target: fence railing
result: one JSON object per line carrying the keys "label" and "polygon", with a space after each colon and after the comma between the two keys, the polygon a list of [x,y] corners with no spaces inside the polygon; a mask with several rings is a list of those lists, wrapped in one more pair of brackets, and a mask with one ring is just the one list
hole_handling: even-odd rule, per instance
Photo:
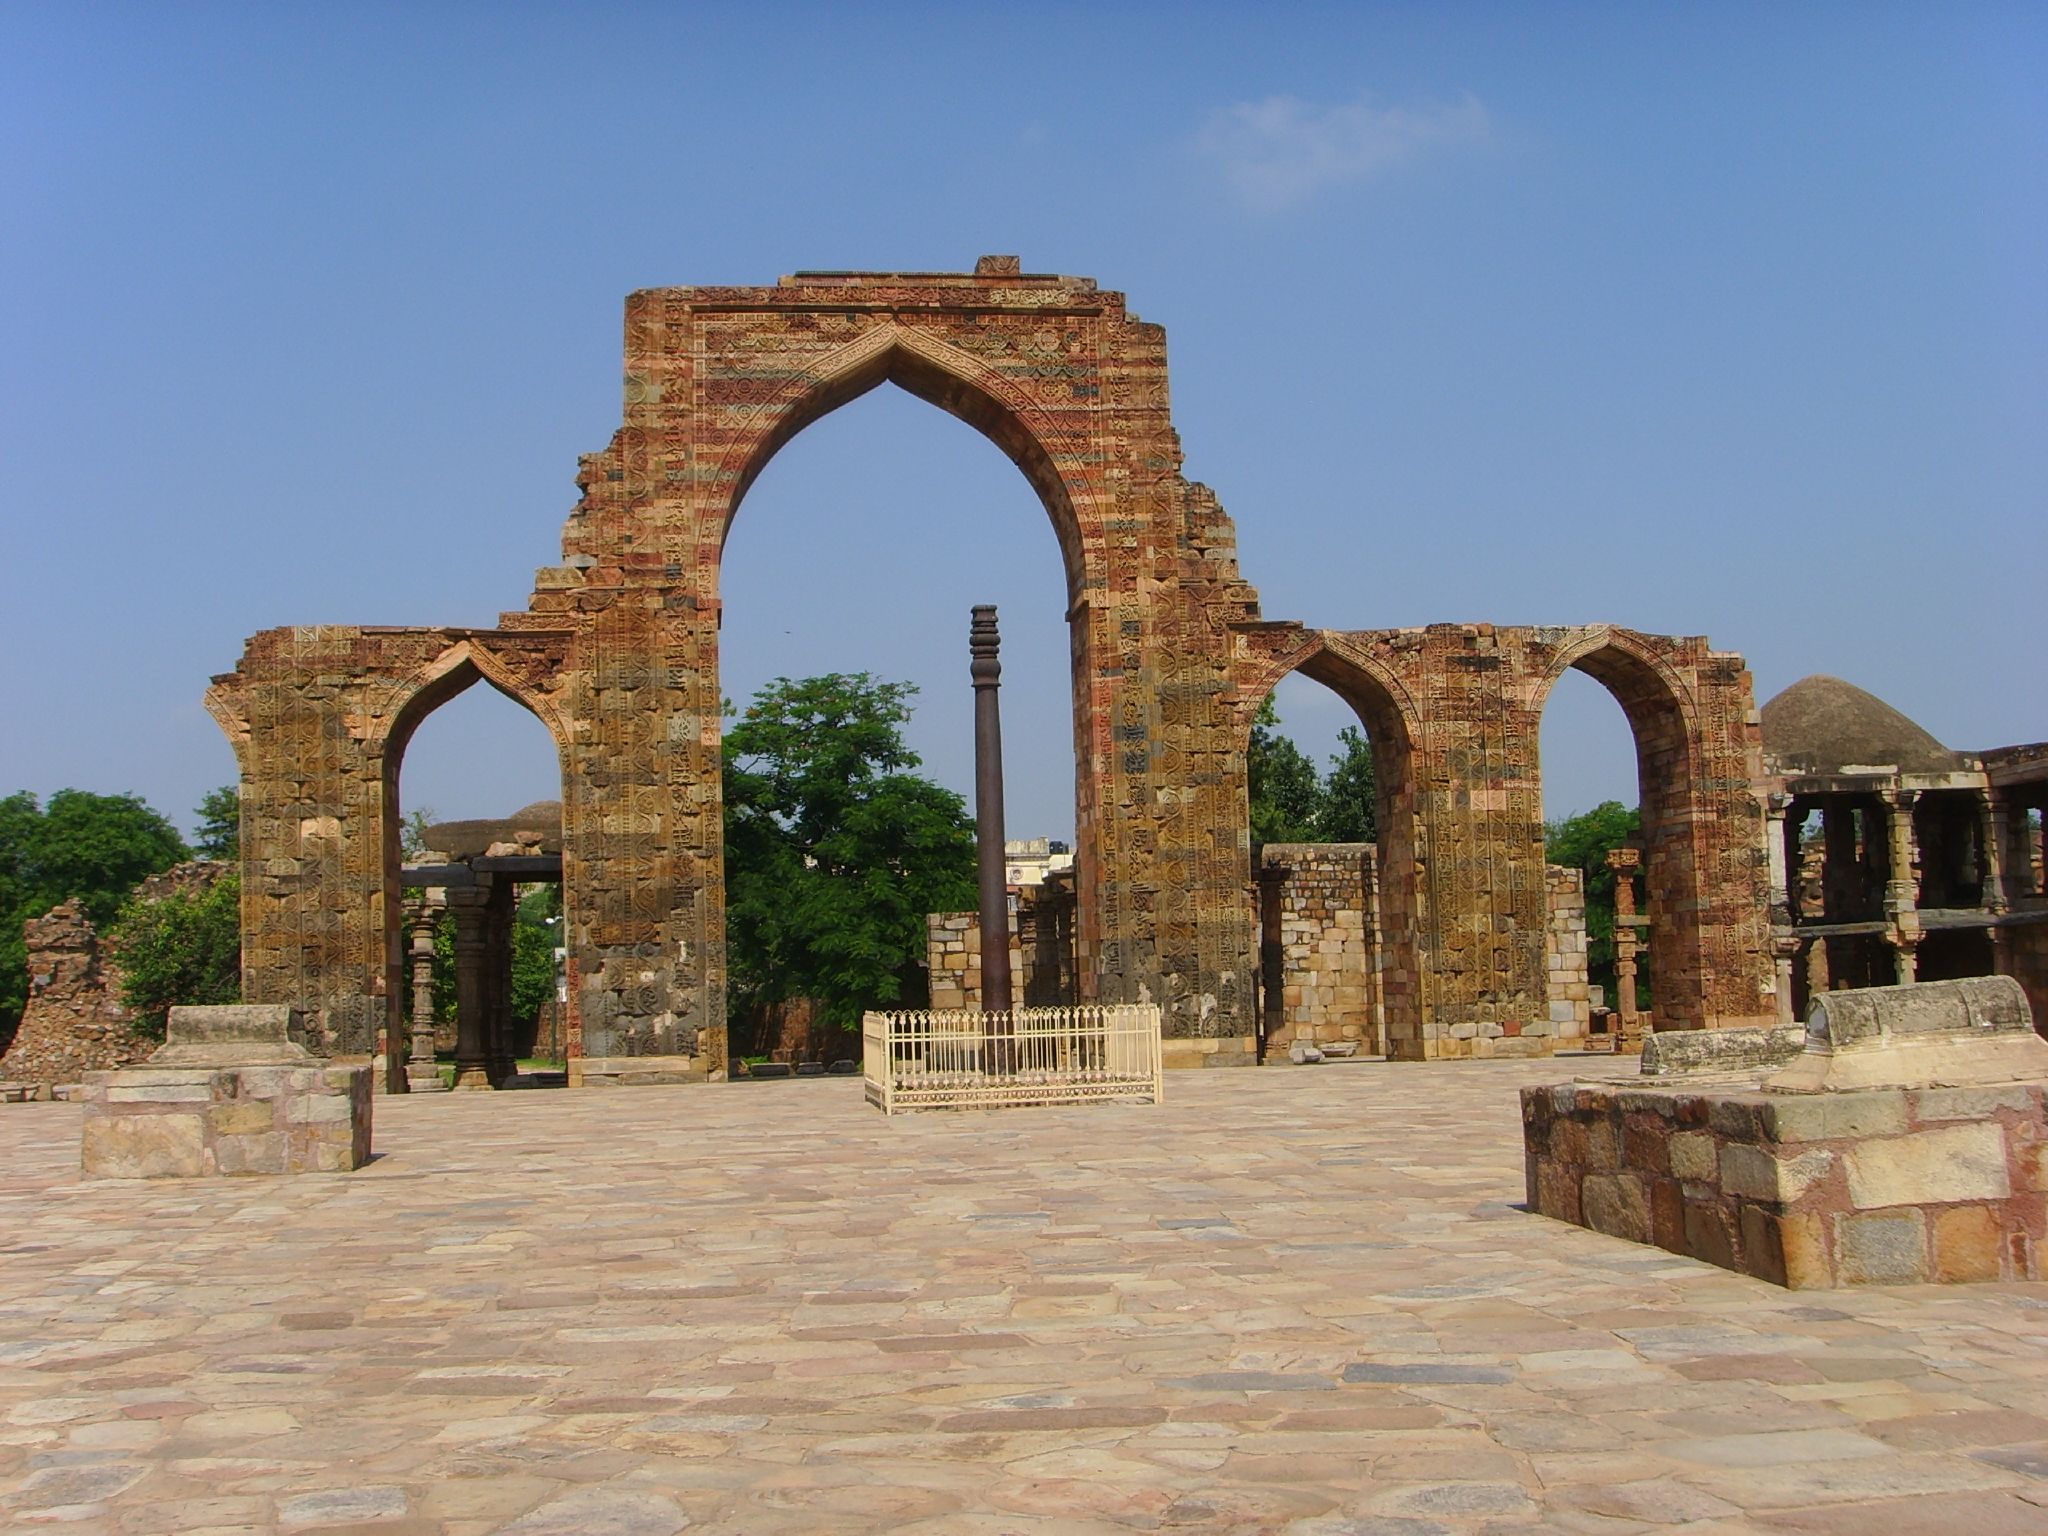
{"label": "fence railing", "polygon": [[1160,1009],[1155,1005],[1077,1005],[1016,1009],[994,1014],[954,1009],[865,1014],[863,1023],[865,1083],[868,1100],[890,1114],[909,1109],[1045,1105],[1111,1100],[1158,1103],[1161,1099]]}

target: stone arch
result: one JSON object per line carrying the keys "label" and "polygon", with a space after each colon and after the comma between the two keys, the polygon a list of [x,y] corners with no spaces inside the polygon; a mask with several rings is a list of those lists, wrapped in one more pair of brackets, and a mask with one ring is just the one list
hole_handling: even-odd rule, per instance
{"label": "stone arch", "polygon": [[[1416,771],[1425,725],[1408,686],[1369,649],[1340,631],[1308,630],[1241,666],[1237,704],[1238,743],[1241,752],[1248,741],[1258,707],[1284,677],[1297,672],[1328,687],[1356,713],[1373,749],[1377,792],[1379,907],[1383,959],[1382,986],[1388,1055],[1420,1055],[1424,1001],[1423,936],[1427,901],[1421,874],[1426,861],[1426,829],[1421,820]],[[1248,820],[1248,807],[1240,810],[1240,826]]]}
{"label": "stone arch", "polygon": [[1703,757],[1698,701],[1664,649],[1644,637],[1609,626],[1595,626],[1560,647],[1541,676],[1531,706],[1538,724],[1551,691],[1566,670],[1582,671],[1607,689],[1627,718],[1635,743],[1642,828],[1645,897],[1654,1017],[1658,1029],[1698,1027],[1705,1015],[1701,883],[1703,858],[1697,831],[1710,814],[1701,773]]}
{"label": "stone arch", "polygon": [[1092,499],[1092,488],[1069,479],[1058,460],[1078,465],[1085,455],[1034,403],[983,362],[920,331],[897,324],[879,325],[787,382],[752,414],[747,427],[726,449],[716,479],[722,505],[707,509],[708,532],[721,556],[733,522],[748,491],[775,454],[806,427],[883,384],[891,383],[976,429],[1016,464],[1041,498],[1058,539],[1068,579],[1070,603],[1088,584],[1090,561],[1076,502]]}
{"label": "stone arch", "polygon": [[[391,1081],[403,1078],[403,1004],[407,993],[401,891],[403,810],[398,786],[405,752],[419,726],[435,711],[482,682],[535,716],[555,745],[566,833],[571,816],[570,727],[552,701],[532,689],[488,646],[471,636],[451,645],[409,675],[391,682],[366,716],[371,733],[369,758],[376,768],[378,825],[375,843],[382,857],[373,922],[381,936],[384,1011],[383,1066]],[[577,875],[565,853],[562,888],[564,914],[573,911]],[[572,994],[565,1026],[573,1038],[575,1001]]]}
{"label": "stone arch", "polygon": [[[880,322],[826,356],[810,362],[756,406],[723,449],[715,475],[697,505],[696,582],[713,611],[722,613],[719,575],[726,543],[746,494],[777,453],[810,425],[884,384],[892,384],[966,424],[994,444],[1024,475],[1045,510],[1059,547],[1066,580],[1064,615],[1068,621],[1078,879],[1076,920],[1084,952],[1101,929],[1106,858],[1098,835],[1110,769],[1089,755],[1104,716],[1094,658],[1102,648],[1103,605],[1090,602],[1112,585],[1100,529],[1103,497],[1086,438],[1053,419],[1041,403],[989,364],[912,323]],[[1082,996],[1094,996],[1099,976],[1086,965],[1076,968]],[[719,675],[716,633],[704,636],[699,652]],[[716,845],[722,880],[722,841]]]}

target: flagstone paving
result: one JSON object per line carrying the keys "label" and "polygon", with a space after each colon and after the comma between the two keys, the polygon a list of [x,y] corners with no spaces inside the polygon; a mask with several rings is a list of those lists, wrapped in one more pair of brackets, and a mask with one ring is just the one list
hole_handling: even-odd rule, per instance
{"label": "flagstone paving", "polygon": [[1796,1293],[1523,1213],[1517,1088],[1583,1064],[1502,1062],[1175,1074],[1165,1104],[884,1118],[864,1105],[858,1080],[379,1099],[376,1161],[353,1175],[144,1184],[79,1182],[77,1107],[40,1103],[0,1109],[0,1527],[122,1532],[746,1533],[1285,1532],[1297,1536],[1529,1531],[2048,1532],[2048,1285]]}

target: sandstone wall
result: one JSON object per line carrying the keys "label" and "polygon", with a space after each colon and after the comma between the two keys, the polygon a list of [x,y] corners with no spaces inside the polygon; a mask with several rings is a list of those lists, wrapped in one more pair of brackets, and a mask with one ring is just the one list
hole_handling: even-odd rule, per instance
{"label": "sandstone wall", "polygon": [[1376,849],[1371,844],[1265,844],[1260,853],[1262,964],[1279,969],[1268,977],[1267,1049],[1282,1050],[1294,1043],[1355,1042],[1362,1055],[1380,1052],[1383,1040],[1379,974]]}
{"label": "sandstone wall", "polygon": [[1582,870],[1546,865],[1546,896],[1548,915],[1546,966],[1549,1025],[1559,1043],[1581,1043],[1590,1035],[1591,1015],[1585,894]]}
{"label": "sandstone wall", "polygon": [[[36,1085],[46,1092],[52,1085],[79,1083],[86,1072],[117,1068],[144,1058],[158,1043],[133,1032],[133,1014],[121,1002],[122,979],[117,959],[85,913],[81,902],[73,898],[25,924],[30,994],[15,1037],[0,1060],[0,1080]],[[177,891],[204,890],[228,871],[226,864],[193,860],[141,882],[134,895],[142,900],[159,900]]]}

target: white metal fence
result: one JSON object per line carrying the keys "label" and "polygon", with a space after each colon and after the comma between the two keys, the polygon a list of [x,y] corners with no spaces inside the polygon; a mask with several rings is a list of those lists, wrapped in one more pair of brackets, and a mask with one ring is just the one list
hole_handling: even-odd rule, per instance
{"label": "white metal fence", "polygon": [[1155,1005],[1079,1005],[1017,1009],[999,1013],[947,1010],[865,1014],[863,1026],[866,1093],[869,1101],[891,1114],[906,1109],[991,1107],[1117,1100],[1158,1103],[1161,1099],[1160,1009]]}

